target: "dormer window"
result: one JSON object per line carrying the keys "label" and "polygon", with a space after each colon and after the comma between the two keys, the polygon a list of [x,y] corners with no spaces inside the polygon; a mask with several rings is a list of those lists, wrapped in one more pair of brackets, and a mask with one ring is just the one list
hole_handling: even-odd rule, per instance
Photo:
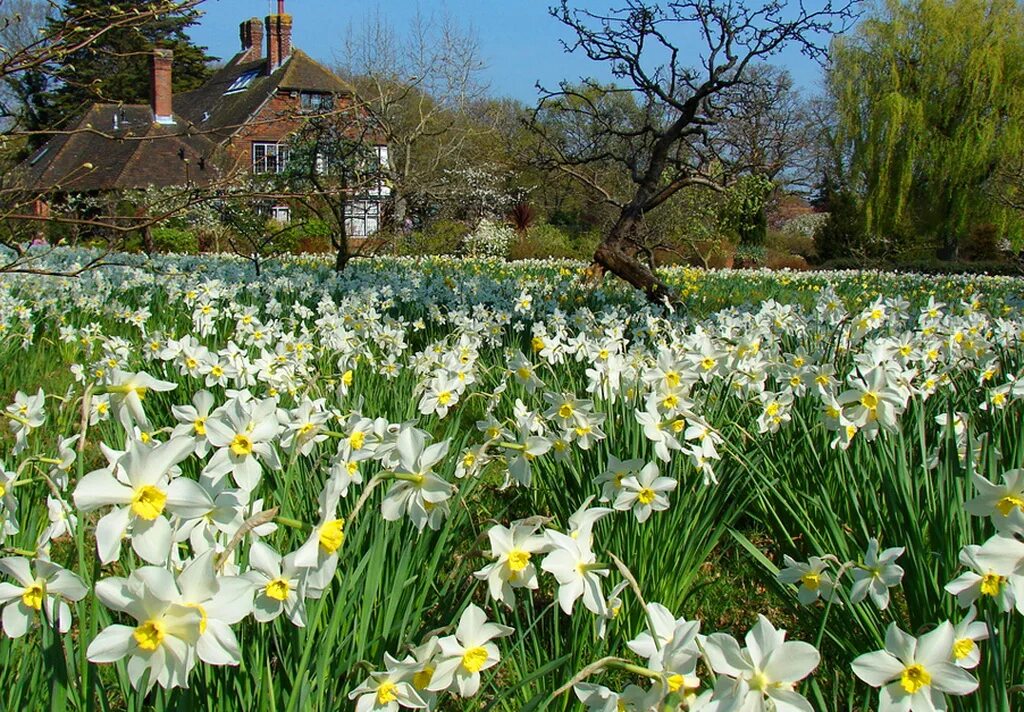
{"label": "dormer window", "polygon": [[260,70],[250,70],[237,77],[223,94],[227,95],[243,91],[247,89],[253,81],[255,79],[260,75]]}
{"label": "dormer window", "polygon": [[334,109],[334,96],[328,93],[308,92],[301,92],[300,97],[301,105],[301,109],[305,111],[318,111],[322,112]]}

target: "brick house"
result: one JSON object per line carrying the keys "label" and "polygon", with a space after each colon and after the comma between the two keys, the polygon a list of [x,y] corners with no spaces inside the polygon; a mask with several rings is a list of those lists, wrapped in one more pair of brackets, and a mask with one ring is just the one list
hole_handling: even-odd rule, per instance
{"label": "brick house", "polygon": [[[44,197],[57,193],[84,193],[175,186],[207,186],[238,177],[282,172],[288,161],[288,138],[300,127],[306,116],[332,109],[342,110],[355,104],[353,88],[292,44],[292,17],[284,12],[284,0],[278,0],[278,14],[247,20],[240,25],[241,50],[198,89],[177,95],[172,94],[173,52],[154,49],[151,76],[151,102],[147,105],[93,104],[69,131],[56,135],[20,166],[19,185]],[[382,203],[390,191],[382,182],[361,191],[346,204],[348,234],[355,239],[372,235],[379,228]],[[291,208],[284,202],[269,207],[273,218],[289,220]],[[380,161],[387,162],[387,147],[371,138]],[[37,215],[48,211],[45,199],[36,200]]]}

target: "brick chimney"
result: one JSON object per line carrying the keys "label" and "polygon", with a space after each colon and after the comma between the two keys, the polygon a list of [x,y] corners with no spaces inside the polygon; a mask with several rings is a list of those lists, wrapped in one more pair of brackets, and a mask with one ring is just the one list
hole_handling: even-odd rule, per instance
{"label": "brick chimney", "polygon": [[292,17],[284,12],[284,0],[278,0],[278,11],[276,15],[271,15],[266,18],[266,29],[268,64],[268,73],[272,73],[282,65],[290,56],[292,49],[291,43],[292,33]]}
{"label": "brick chimney", "polygon": [[151,68],[151,102],[155,124],[173,124],[173,92],[172,88],[173,68],[173,51],[168,49],[154,49]]}
{"label": "brick chimney", "polygon": [[240,30],[241,47],[246,56],[243,59],[243,61],[254,61],[262,58],[263,54],[264,27],[262,22],[255,17],[241,23]]}

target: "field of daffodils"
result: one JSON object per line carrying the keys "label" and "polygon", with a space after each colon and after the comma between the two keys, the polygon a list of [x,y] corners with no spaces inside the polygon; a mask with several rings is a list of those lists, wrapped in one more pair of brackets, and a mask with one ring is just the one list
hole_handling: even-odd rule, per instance
{"label": "field of daffodils", "polygon": [[[1024,704],[1024,282],[1007,278],[937,278],[876,273],[667,272],[686,306],[654,307],[612,280],[594,286],[580,263],[387,259],[357,261],[339,278],[317,258],[291,258],[255,274],[230,257],[165,257],[147,261],[129,255],[75,279],[27,275],[0,276],[0,411],[6,420],[0,440],[0,699],[5,710],[274,711],[519,710],[660,711],[1012,710]],[[84,252],[57,251],[43,265],[57,272],[89,258]]]}

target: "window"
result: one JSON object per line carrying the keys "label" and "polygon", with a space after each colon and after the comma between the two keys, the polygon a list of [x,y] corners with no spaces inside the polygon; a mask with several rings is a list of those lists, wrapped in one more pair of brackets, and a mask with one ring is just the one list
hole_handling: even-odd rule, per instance
{"label": "window", "polygon": [[224,93],[225,95],[243,91],[248,88],[254,79],[260,75],[260,70],[251,70],[242,74],[232,82],[232,83]]}
{"label": "window", "polygon": [[252,145],[252,172],[257,175],[264,174],[278,174],[284,172],[288,161],[288,148],[282,144],[255,142]]}
{"label": "window", "polygon": [[364,238],[372,235],[378,231],[380,220],[380,202],[376,200],[364,200],[352,200],[345,205],[346,223],[346,231],[349,237],[358,238]]}
{"label": "window", "polygon": [[334,98],[331,94],[308,92],[301,92],[300,97],[302,111],[331,111],[334,107]]}
{"label": "window", "polygon": [[280,223],[285,224],[290,222],[290,208],[285,205],[275,205],[270,208],[270,216],[272,220]]}

